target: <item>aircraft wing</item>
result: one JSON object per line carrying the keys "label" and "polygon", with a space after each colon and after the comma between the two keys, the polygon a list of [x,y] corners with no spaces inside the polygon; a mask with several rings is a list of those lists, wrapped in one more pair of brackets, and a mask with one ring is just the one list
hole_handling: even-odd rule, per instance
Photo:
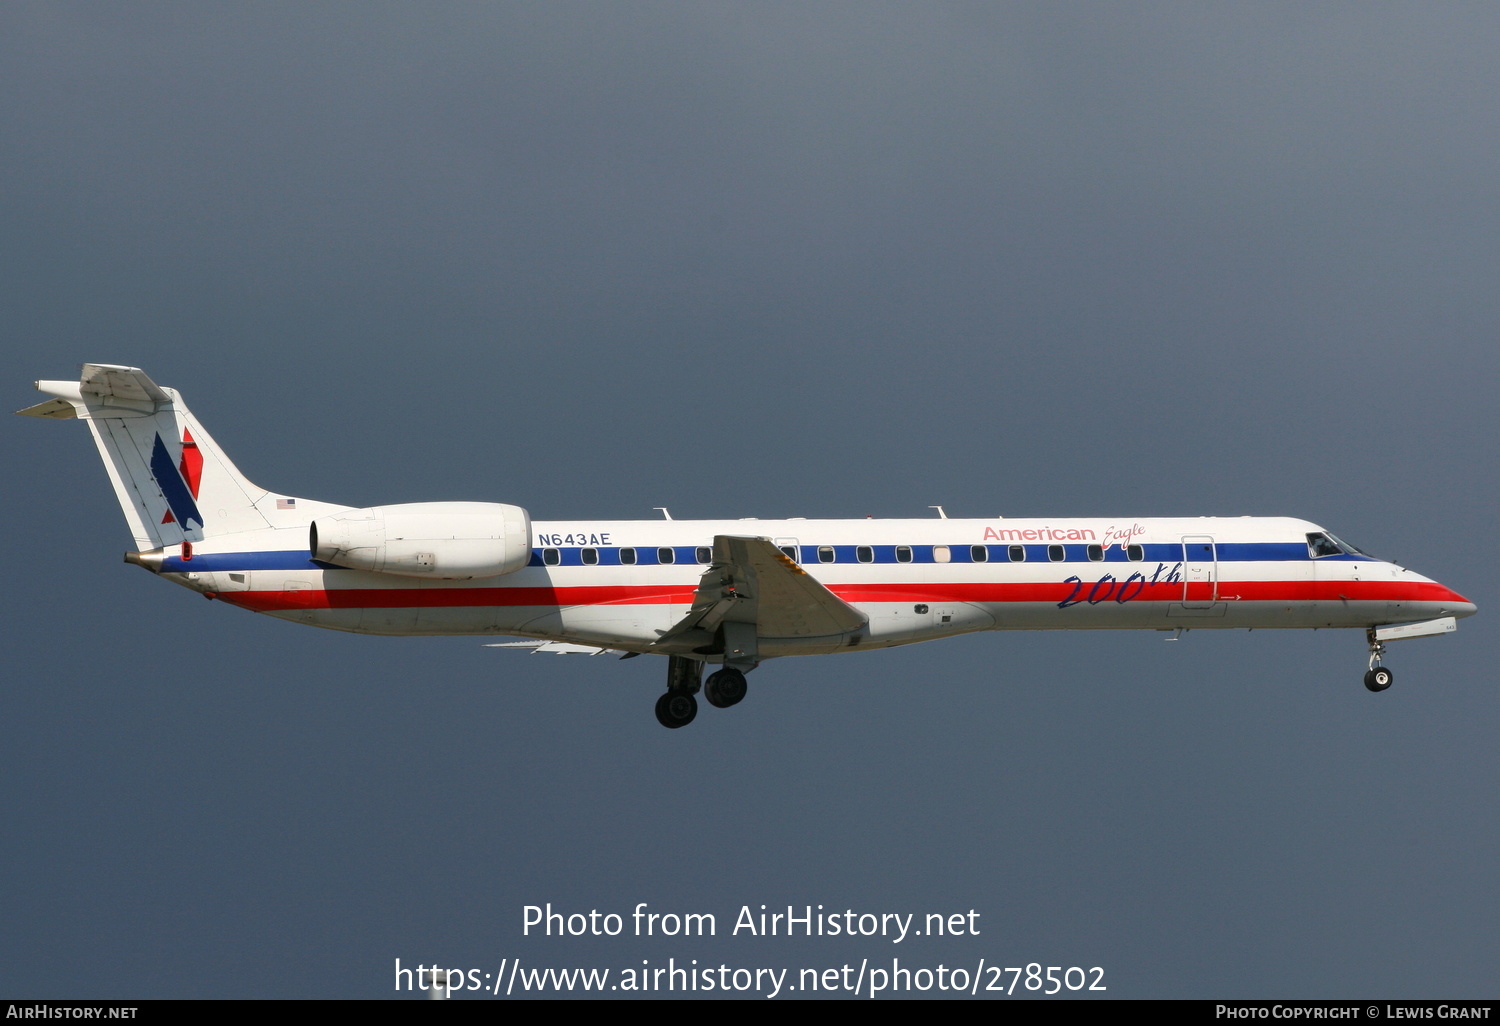
{"label": "aircraft wing", "polygon": [[530,654],[575,654],[596,655],[619,652],[625,654],[623,650],[554,641],[529,640],[503,643],[490,643],[483,647],[488,647],[518,650],[529,650]]}
{"label": "aircraft wing", "polygon": [[690,612],[659,639],[654,647],[689,651],[713,642],[717,630],[727,625],[744,625],[739,629],[753,628],[754,638],[805,638],[838,636],[858,631],[866,625],[867,618],[828,589],[765,538],[718,535],[714,538],[712,563],[701,578]]}

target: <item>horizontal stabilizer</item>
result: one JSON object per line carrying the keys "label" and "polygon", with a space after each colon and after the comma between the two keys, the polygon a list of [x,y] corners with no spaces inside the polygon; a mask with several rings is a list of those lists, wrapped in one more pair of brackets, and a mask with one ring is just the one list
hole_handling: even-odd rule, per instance
{"label": "horizontal stabilizer", "polygon": [[173,399],[139,368],[98,364],[83,364],[79,389],[86,396],[96,396],[103,400],[117,399],[136,402],[169,403]]}
{"label": "horizontal stabilizer", "polygon": [[[173,403],[173,396],[156,384],[140,368],[99,364],[83,364],[79,381],[35,381],[35,388],[73,406],[76,415],[88,417],[140,417],[153,415],[159,407]],[[40,412],[33,415],[46,416],[50,415]]]}
{"label": "horizontal stabilizer", "polygon": [[76,410],[74,404],[64,399],[52,399],[42,403],[17,411],[17,415],[56,419],[72,419],[76,417]]}

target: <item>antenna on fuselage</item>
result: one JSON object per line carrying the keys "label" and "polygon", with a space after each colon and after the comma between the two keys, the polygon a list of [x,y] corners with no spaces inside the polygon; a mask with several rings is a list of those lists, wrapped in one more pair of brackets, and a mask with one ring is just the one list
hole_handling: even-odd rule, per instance
{"label": "antenna on fuselage", "polygon": [[664,519],[671,521],[673,519],[666,507],[653,507],[653,509],[658,510],[663,513]]}
{"label": "antenna on fuselage", "polygon": [[931,505],[928,507],[938,511],[938,514],[941,519],[949,519],[942,505]]}

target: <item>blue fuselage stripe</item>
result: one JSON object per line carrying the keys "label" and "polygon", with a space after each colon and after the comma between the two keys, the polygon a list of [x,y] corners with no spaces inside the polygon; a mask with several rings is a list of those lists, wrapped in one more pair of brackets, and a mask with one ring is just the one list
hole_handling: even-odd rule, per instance
{"label": "blue fuselage stripe", "polygon": [[[279,570],[296,571],[338,569],[330,565],[313,561],[306,549],[225,553],[197,552],[190,561],[174,556],[163,559],[162,572]],[[959,544],[949,545],[950,563],[1010,563],[1010,549],[1023,548],[1026,563],[1131,563],[1127,550],[1117,545],[1103,551],[1101,560],[1089,560],[1088,545],[1071,543],[1059,545],[1036,544],[971,546]],[[635,547],[636,562],[632,564],[621,561],[622,547],[601,547],[594,549],[596,563],[584,563],[582,547],[556,547],[557,563],[544,562],[543,549],[534,549],[528,566],[655,566],[671,564],[698,565],[697,550],[702,546],[671,546],[672,560],[660,560],[657,547]],[[1190,558],[1228,562],[1306,562],[1312,560],[1305,542],[1271,542],[1267,543],[1219,543],[1212,552],[1189,552]],[[878,564],[935,564],[934,545],[875,545],[869,546],[831,545],[835,564],[873,563]],[[1183,543],[1154,543],[1142,545],[1143,562],[1177,562],[1184,558]],[[799,545],[799,562],[813,567],[821,563],[818,545]],[[1341,554],[1319,558],[1323,561],[1359,561],[1373,558]],[[1063,560],[1051,560],[1049,549],[1056,547],[1063,549]],[[910,550],[910,559],[898,559],[897,548]],[[872,559],[859,560],[859,550],[867,548]],[[975,559],[975,550],[982,550],[987,559]]]}
{"label": "blue fuselage stripe", "polygon": [[317,563],[310,559],[308,551],[268,551],[217,553],[198,552],[189,561],[176,556],[164,558],[161,572],[218,572],[261,570],[317,570],[330,569],[329,565]]}

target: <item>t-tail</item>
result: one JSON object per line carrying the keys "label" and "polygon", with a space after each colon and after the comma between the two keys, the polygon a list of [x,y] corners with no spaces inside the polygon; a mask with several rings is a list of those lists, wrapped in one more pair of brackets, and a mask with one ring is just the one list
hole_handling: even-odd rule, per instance
{"label": "t-tail", "polygon": [[36,389],[55,398],[17,413],[36,417],[83,420],[88,424],[139,551],[127,555],[128,560],[160,570],[163,554],[191,557],[193,546],[219,537],[293,526],[289,521],[309,518],[314,511],[305,507],[326,505],[278,495],[252,484],[234,465],[188,409],[175,389],[160,387],[138,368],[101,364],[83,364],[79,381],[36,381]]}

